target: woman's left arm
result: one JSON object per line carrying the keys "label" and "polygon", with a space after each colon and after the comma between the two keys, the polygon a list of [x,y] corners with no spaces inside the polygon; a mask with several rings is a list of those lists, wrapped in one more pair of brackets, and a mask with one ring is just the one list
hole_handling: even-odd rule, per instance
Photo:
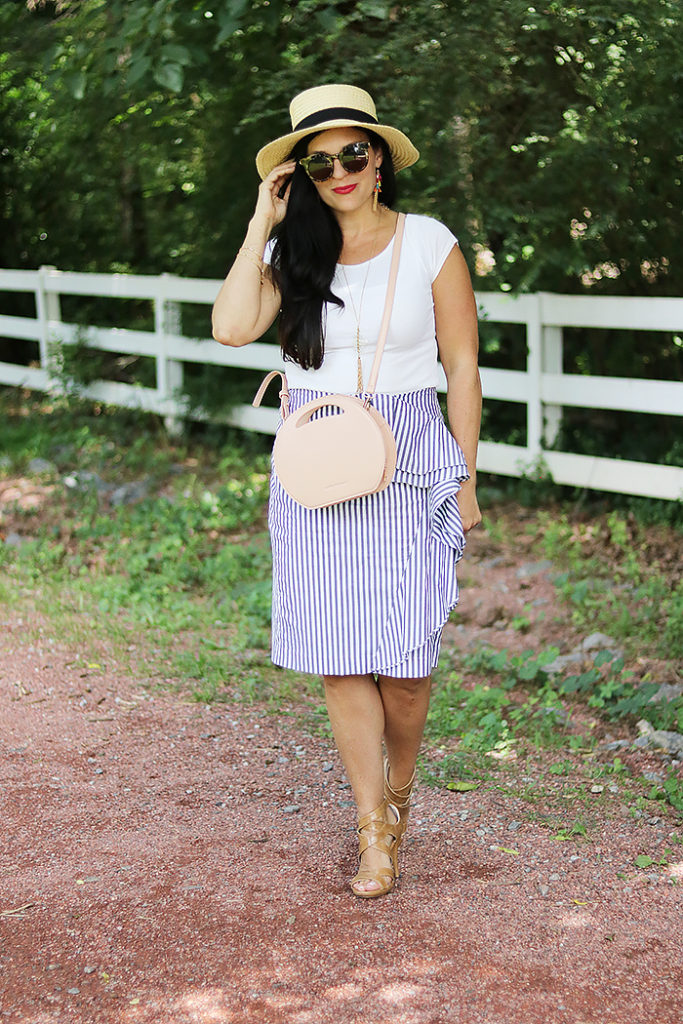
{"label": "woman's left arm", "polygon": [[447,379],[447,410],[450,429],[463,451],[471,477],[464,483],[457,496],[465,533],[482,521],[476,495],[476,459],[481,417],[482,392],[478,366],[477,310],[467,265],[458,246],[454,246],[443,265],[432,287],[439,354]]}

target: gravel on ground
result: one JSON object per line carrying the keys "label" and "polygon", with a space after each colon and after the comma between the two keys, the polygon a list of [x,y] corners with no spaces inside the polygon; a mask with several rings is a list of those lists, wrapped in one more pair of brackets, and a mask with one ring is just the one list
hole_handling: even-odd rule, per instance
{"label": "gravel on ground", "polygon": [[[493,786],[458,793],[421,786],[416,794],[398,888],[382,900],[355,900],[347,886],[355,868],[354,806],[338,758],[327,741],[302,732],[288,715],[272,716],[242,704],[201,705],[127,674],[112,661],[85,665],[47,623],[30,642],[21,617],[8,608],[0,617],[2,840],[0,844],[0,1021],[52,1024],[524,1024],[682,1024],[683,958],[680,893],[683,882],[683,846],[666,858],[677,821],[664,811],[649,823],[622,810],[601,820],[586,842],[558,842],[520,796],[503,794]],[[654,859],[647,871],[633,864],[645,852]]]}

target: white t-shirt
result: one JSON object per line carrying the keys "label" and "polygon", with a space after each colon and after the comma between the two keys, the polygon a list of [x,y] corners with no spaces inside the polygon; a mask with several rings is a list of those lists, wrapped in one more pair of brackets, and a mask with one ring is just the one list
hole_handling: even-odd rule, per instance
{"label": "white t-shirt", "polygon": [[[457,240],[447,227],[431,217],[410,214],[406,218],[394,303],[376,390],[385,393],[409,392],[436,386],[438,382],[436,340],[432,285]],[[370,261],[355,265],[337,265],[331,288],[345,303],[344,310],[333,304],[326,304],[323,319],[325,333],[324,358],[321,368],[305,370],[296,363],[287,360],[286,373],[289,387],[355,395],[357,388],[356,314],[359,314],[363,384],[367,384],[373,360],[383,312],[394,240],[388,246]],[[273,243],[269,243],[263,258],[269,263]]]}

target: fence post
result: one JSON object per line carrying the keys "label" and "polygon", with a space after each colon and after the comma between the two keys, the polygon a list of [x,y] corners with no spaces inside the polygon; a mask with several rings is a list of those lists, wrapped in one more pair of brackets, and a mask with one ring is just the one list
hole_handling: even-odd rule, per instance
{"label": "fence post", "polygon": [[[174,276],[169,274],[161,274],[162,286],[155,298],[155,326],[158,342],[156,365],[157,377],[157,389],[161,398],[177,404],[178,394],[183,388],[183,363],[166,357],[166,335],[181,335],[182,317],[180,304],[167,298],[166,283]],[[170,436],[178,436],[183,433],[184,423],[178,415],[170,414],[164,417],[164,425]]]}
{"label": "fence post", "polygon": [[[46,286],[49,273],[58,270],[54,265],[44,265],[39,268],[36,292],[36,312],[39,323],[39,340],[40,362],[41,369],[45,370],[49,378],[57,378],[59,368],[59,361],[50,345],[49,329],[48,322],[61,322],[61,307],[59,293],[52,291],[48,291]],[[54,380],[49,380],[47,384],[52,385]]]}
{"label": "fence post", "polygon": [[532,464],[531,469],[533,473],[543,455],[542,407],[541,396],[542,348],[541,313],[540,296],[533,296],[533,311],[527,323],[527,369],[528,385],[527,408],[527,447]]}
{"label": "fence post", "polygon": [[[563,329],[559,326],[548,326],[542,325],[542,373],[563,374]],[[544,417],[543,430],[543,440],[546,448],[552,448],[558,437],[562,420],[562,406],[556,405],[544,405],[543,410]]]}

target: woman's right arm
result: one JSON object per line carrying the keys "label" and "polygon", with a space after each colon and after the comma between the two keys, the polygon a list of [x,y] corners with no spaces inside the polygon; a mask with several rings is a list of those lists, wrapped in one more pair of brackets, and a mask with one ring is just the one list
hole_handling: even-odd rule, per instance
{"label": "woman's right arm", "polygon": [[222,344],[233,346],[243,346],[262,336],[275,320],[281,305],[280,292],[273,284],[269,269],[264,267],[262,256],[271,231],[285,216],[289,194],[289,186],[282,198],[278,194],[294,171],[295,161],[290,161],[275,168],[260,185],[256,207],[241,248],[220,290],[212,311],[213,337]]}

